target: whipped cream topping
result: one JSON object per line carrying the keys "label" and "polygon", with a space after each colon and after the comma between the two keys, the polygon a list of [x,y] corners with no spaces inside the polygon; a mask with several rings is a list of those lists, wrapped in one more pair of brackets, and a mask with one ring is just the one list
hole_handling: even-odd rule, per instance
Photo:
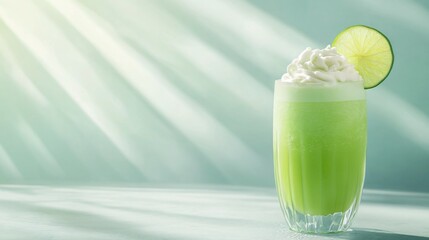
{"label": "whipped cream topping", "polygon": [[315,49],[307,48],[295,59],[287,66],[287,72],[282,76],[281,80],[286,82],[308,84],[334,84],[339,82],[362,81],[362,78],[356,70],[353,65],[349,63],[345,57],[337,52],[335,47],[328,46],[323,49]]}

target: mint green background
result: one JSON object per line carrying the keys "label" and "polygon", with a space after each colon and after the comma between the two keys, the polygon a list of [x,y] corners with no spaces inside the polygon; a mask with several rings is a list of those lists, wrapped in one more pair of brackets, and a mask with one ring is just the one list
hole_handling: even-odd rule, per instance
{"label": "mint green background", "polygon": [[26,1],[0,0],[0,183],[55,184],[218,184],[274,186],[271,144],[273,81],[281,76],[289,62],[306,47],[325,47],[343,28],[356,24],[371,25],[389,36],[395,52],[395,64],[390,76],[382,85],[368,92],[368,123],[369,137],[365,187],[429,192],[429,108],[428,101],[429,79],[428,57],[429,29],[429,5],[427,1],[291,1],[165,0],[161,1],[115,0],[40,0]]}

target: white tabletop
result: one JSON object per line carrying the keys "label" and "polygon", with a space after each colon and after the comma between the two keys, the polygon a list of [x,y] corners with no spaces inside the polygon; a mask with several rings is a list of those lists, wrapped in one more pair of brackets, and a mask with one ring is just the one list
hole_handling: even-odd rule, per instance
{"label": "white tabletop", "polygon": [[368,190],[364,191],[363,200],[351,230],[345,233],[324,235],[308,235],[291,232],[287,228],[277,201],[274,189],[202,186],[190,187],[85,187],[19,186],[3,185],[0,189],[0,239],[5,240],[25,239],[38,240],[56,239],[67,240],[85,239],[121,240],[134,239],[155,240],[159,239],[232,240],[244,239],[248,240],[309,239],[429,239],[429,194]]}

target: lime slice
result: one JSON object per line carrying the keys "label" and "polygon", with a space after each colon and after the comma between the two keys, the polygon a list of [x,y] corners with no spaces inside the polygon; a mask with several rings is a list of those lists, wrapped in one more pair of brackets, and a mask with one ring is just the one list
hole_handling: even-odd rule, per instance
{"label": "lime slice", "polygon": [[334,40],[331,46],[336,47],[337,52],[345,56],[350,63],[354,65],[356,69],[362,77],[364,81],[364,88],[369,89],[378,85],[387,77],[391,70],[393,63],[394,57],[391,45],[386,36],[379,31],[373,28],[361,25],[357,25],[344,29]]}

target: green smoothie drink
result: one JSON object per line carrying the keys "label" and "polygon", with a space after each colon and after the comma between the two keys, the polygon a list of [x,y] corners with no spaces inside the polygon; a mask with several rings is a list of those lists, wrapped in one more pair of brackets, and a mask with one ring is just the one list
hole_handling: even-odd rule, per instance
{"label": "green smoothie drink", "polygon": [[276,182],[280,200],[282,206],[303,215],[326,216],[349,211],[353,212],[359,201],[364,177],[367,127],[366,120],[366,106],[365,95],[362,82],[339,83],[332,86],[301,86],[296,84],[277,81],[275,87],[274,114],[274,162]]}
{"label": "green smoothie drink", "polygon": [[274,97],[273,133],[274,167],[276,185],[280,204],[289,226],[293,230],[301,232],[324,233],[346,231],[350,226],[359,206],[364,181],[365,171],[367,136],[367,122],[365,90],[376,86],[384,80],[390,71],[393,61],[393,55],[389,41],[377,30],[364,26],[353,26],[345,30],[336,37],[333,43],[333,47],[329,46],[323,49],[305,49],[288,67],[281,79],[275,82]]}

